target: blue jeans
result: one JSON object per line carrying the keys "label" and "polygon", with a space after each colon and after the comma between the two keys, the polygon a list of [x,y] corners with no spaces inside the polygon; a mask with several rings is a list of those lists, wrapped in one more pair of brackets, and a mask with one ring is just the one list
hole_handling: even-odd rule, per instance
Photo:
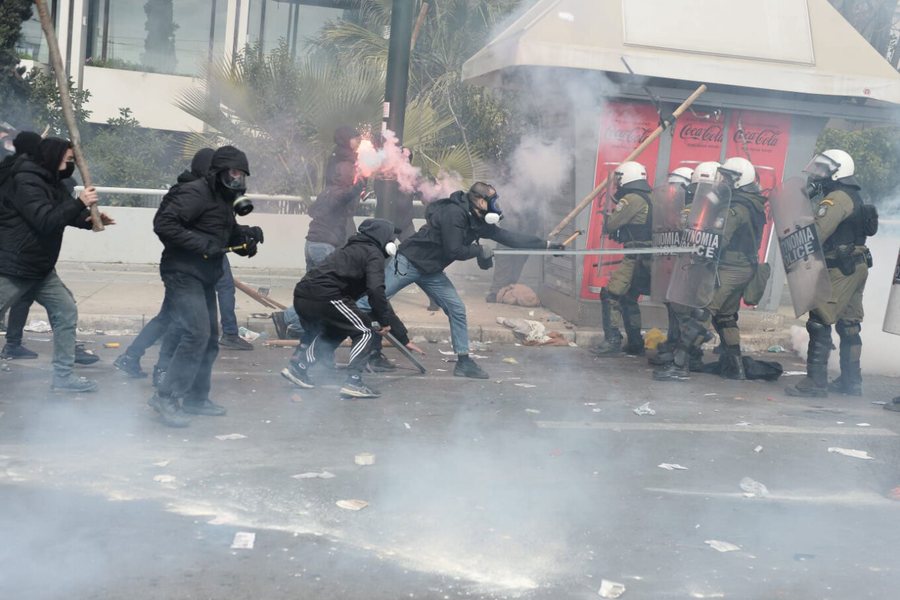
{"label": "blue jeans", "polygon": [[46,309],[53,333],[54,356],[52,361],[54,377],[63,378],[72,374],[74,364],[76,337],[77,313],[76,303],[72,294],[60,279],[54,269],[43,279],[23,279],[0,275],[0,309],[5,309],[12,305],[22,297],[27,295],[35,300]]}
{"label": "blue jeans", "polygon": [[[444,272],[429,274],[421,274],[404,255],[400,254],[387,262],[385,276],[386,295],[389,299],[411,284],[416,283],[445,313],[449,318],[452,347],[457,354],[468,354],[469,350],[466,309],[463,302],[451,281]],[[364,311],[372,312],[366,295],[357,301],[357,306]],[[375,341],[380,347],[381,336],[376,336]]]}
{"label": "blue jeans", "polygon": [[[331,254],[337,249],[333,246],[326,243],[307,241],[305,247],[306,269],[307,273],[312,269],[319,265]],[[302,328],[298,315],[292,303],[284,312],[284,316],[287,326],[296,329]]]}
{"label": "blue jeans", "polygon": [[235,311],[236,304],[235,295],[236,294],[234,280],[233,276],[227,256],[223,256],[223,276],[216,282],[215,289],[218,300],[222,331],[223,335],[238,335],[239,331]]}

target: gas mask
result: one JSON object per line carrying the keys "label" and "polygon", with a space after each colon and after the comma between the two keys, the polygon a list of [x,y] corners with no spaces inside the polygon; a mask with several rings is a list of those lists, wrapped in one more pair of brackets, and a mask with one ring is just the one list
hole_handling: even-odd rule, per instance
{"label": "gas mask", "polygon": [[487,205],[487,211],[484,213],[483,218],[484,222],[489,225],[497,225],[502,218],[502,211],[499,204],[500,196],[496,193],[489,197],[485,198]]}
{"label": "gas mask", "polygon": [[231,191],[241,193],[246,192],[246,174],[236,169],[227,169],[220,172],[218,178],[223,187]]}
{"label": "gas mask", "polygon": [[253,201],[244,195],[240,195],[233,201],[232,205],[234,212],[237,216],[245,216],[253,212],[254,208]]}
{"label": "gas mask", "polygon": [[396,254],[400,244],[399,240],[395,239],[395,240],[388,242],[385,246],[385,253],[390,257],[394,257]]}

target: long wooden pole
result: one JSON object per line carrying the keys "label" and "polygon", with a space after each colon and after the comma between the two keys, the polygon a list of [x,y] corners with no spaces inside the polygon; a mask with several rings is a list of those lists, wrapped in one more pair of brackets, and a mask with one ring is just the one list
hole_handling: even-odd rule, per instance
{"label": "long wooden pole", "polygon": [[286,306],[281,304],[273,299],[262,295],[252,288],[238,279],[234,278],[235,287],[243,292],[264,306],[271,309],[285,310]]}
{"label": "long wooden pole", "polygon": [[[590,204],[599,193],[606,188],[608,177],[607,175],[597,186],[593,191],[580,201],[578,205],[551,231],[548,237],[555,237]],[[665,129],[661,124],[633,151],[621,162],[625,162],[634,160],[662,134]],[[673,117],[677,119],[685,111],[707,90],[706,84],[701,84],[673,113]]]}
{"label": "long wooden pole", "polygon": [[[34,0],[45,37],[48,43],[50,62],[55,73],[60,94],[63,116],[70,134],[76,164],[81,174],[85,188],[92,187],[92,182],[87,164],[81,148],[80,134],[76,122],[68,85],[68,77],[64,68],[55,31],[44,0]],[[104,227],[97,204],[93,204],[90,208],[92,227],[94,231],[103,231]]]}

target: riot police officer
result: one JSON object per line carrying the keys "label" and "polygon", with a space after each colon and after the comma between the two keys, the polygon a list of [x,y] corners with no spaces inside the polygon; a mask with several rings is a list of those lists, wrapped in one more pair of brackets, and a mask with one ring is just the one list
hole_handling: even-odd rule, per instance
{"label": "riot police officer", "polygon": [[[862,297],[871,261],[871,254],[865,244],[866,238],[877,232],[877,214],[871,206],[863,203],[852,157],[844,150],[830,149],[815,156],[804,170],[808,176],[808,190],[810,198],[824,196],[818,204],[815,216],[817,234],[822,243],[832,289],[831,297],[810,312],[806,326],[810,336],[807,359],[807,376],[797,384],[786,388],[787,393],[794,396],[825,397],[829,390],[858,397],[862,392],[860,361],[862,342],[860,335],[863,312]],[[827,378],[827,366],[832,344],[831,333],[834,324],[840,338],[840,376],[829,385]]]}
{"label": "riot police officer", "polygon": [[[590,351],[597,356],[619,355],[623,349],[621,327],[625,329],[626,341],[624,350],[627,354],[640,355],[644,354],[644,344],[641,332],[641,317],[638,299],[641,294],[649,293],[651,257],[639,255],[625,255],[619,268],[614,271],[600,294],[604,340]],[[610,238],[628,248],[650,247],[652,236],[650,187],[645,166],[633,161],[620,163],[614,172],[616,190],[611,199],[615,207],[604,219],[604,231]]]}

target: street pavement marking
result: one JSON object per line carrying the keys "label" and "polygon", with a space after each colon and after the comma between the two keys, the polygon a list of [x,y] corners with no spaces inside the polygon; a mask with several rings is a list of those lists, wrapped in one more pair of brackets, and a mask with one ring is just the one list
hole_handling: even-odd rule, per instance
{"label": "street pavement marking", "polygon": [[900,502],[890,500],[880,495],[869,492],[823,493],[808,492],[804,493],[790,493],[770,494],[766,496],[749,498],[742,492],[719,492],[649,487],[644,489],[649,492],[685,496],[700,496],[708,498],[733,499],[756,503],[777,502],[791,502],[815,504],[851,506],[857,507],[864,506],[871,506],[900,508]]}
{"label": "street pavement marking", "polygon": [[648,423],[573,421],[535,421],[538,427],[548,429],[589,429],[619,431],[664,431],[687,432],[742,433],[757,433],[812,435],[834,435],[857,436],[893,437],[900,435],[896,432],[887,429],[877,428],[842,427],[801,427],[770,425],[745,425],[694,423]]}

